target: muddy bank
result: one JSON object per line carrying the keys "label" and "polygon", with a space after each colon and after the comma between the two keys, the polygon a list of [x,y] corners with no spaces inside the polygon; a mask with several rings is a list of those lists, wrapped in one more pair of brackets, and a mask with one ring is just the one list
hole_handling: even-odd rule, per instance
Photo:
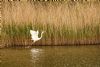
{"label": "muddy bank", "polygon": [[57,40],[53,39],[43,39],[34,43],[31,39],[24,40],[20,39],[22,40],[18,39],[20,40],[6,40],[4,43],[2,40],[2,45],[1,43],[0,48],[14,46],[12,47],[16,46],[14,47],[19,46],[25,47],[28,46],[73,46],[71,45],[75,46],[86,45],[99,45],[100,43],[100,38],[96,39],[98,38],[90,38],[92,39],[88,38],[84,39],[86,38],[82,39],[78,39],[74,40],[70,39],[55,39]]}

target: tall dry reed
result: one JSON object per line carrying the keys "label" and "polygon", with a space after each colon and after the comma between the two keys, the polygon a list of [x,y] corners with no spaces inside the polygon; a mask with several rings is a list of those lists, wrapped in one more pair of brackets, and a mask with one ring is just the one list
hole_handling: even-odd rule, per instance
{"label": "tall dry reed", "polygon": [[[4,2],[2,6],[3,7],[2,14],[2,28],[2,45],[9,46],[22,45],[26,46],[24,45],[61,45],[78,44],[89,44],[98,43],[100,39],[100,3],[96,2],[84,2],[86,3],[74,2],[66,1],[64,2]],[[43,38],[39,41],[35,43],[34,44],[31,40],[31,37],[29,31],[30,29],[42,31],[46,31],[43,36]]]}

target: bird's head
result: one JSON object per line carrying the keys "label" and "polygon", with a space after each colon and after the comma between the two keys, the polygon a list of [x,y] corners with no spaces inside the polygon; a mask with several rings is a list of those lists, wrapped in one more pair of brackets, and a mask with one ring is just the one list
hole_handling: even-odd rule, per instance
{"label": "bird's head", "polygon": [[42,33],[45,33],[45,31],[42,31]]}

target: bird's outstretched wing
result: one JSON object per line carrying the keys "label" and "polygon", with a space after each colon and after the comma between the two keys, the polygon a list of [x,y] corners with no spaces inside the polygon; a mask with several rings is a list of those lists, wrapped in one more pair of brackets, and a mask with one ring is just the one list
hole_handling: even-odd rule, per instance
{"label": "bird's outstretched wing", "polygon": [[37,37],[39,33],[37,29]]}
{"label": "bird's outstretched wing", "polygon": [[37,34],[37,32],[32,30],[30,30],[30,34],[33,35]]}
{"label": "bird's outstretched wing", "polygon": [[38,31],[36,31],[30,30],[30,33],[32,37],[32,39],[34,39],[38,38],[38,33],[37,35]]}

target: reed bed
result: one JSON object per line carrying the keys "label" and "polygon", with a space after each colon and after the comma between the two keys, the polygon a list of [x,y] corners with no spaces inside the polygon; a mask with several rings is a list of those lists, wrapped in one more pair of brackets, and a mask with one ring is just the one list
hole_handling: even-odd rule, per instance
{"label": "reed bed", "polygon": [[[2,37],[1,44],[3,46],[16,46],[39,45],[72,45],[91,44],[95,44],[99,43],[100,39],[100,3],[98,2],[86,2],[84,3],[67,1],[61,2],[19,2],[15,1],[17,2],[3,2],[2,9],[2,24],[1,39]],[[32,29],[35,30],[39,30],[39,32],[46,31],[43,35],[43,38],[39,41],[35,43],[34,44],[31,40],[31,36],[29,31]],[[40,37],[40,34],[39,35]]]}

